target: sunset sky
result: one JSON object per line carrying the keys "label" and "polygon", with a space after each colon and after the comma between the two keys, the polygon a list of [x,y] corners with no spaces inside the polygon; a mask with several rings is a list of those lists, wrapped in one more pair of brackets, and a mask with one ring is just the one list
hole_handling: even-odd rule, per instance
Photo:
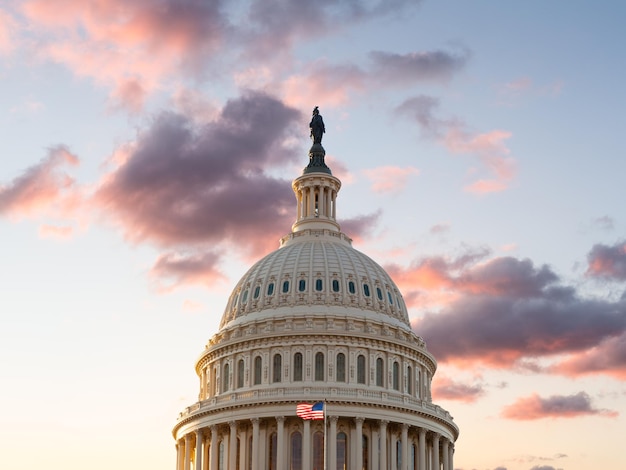
{"label": "sunset sky", "polygon": [[196,359],[217,328],[231,289],[254,261],[278,247],[278,239],[289,232],[297,212],[291,182],[308,162],[308,124],[313,106],[318,106],[326,124],[327,163],[343,183],[338,199],[338,221],[358,249],[382,264],[404,293],[414,329],[438,360],[432,399],[452,413],[462,433],[456,445],[455,468],[466,470],[574,470],[626,468],[626,121],[625,1],[583,2],[244,0],[2,0],[0,14],[0,467],[13,470],[175,470],[175,450],[171,430],[180,411],[197,400]]}

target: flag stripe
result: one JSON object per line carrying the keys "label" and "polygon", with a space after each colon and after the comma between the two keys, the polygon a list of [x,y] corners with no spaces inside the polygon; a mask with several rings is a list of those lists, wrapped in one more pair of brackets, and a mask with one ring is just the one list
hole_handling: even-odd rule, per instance
{"label": "flag stripe", "polygon": [[296,412],[297,416],[303,419],[317,420],[318,419],[324,419],[324,406],[323,402],[318,402],[311,405],[306,403],[298,404],[296,408]]}

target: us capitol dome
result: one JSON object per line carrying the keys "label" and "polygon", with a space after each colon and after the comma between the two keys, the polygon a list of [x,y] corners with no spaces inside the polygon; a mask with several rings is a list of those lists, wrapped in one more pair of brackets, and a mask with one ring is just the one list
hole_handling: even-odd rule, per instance
{"label": "us capitol dome", "polygon": [[369,257],[353,248],[351,239],[341,231],[337,219],[337,196],[342,184],[325,163],[325,151],[320,142],[325,126],[316,106],[311,123],[312,146],[309,152],[309,163],[291,185],[296,197],[296,219],[289,234],[280,239],[280,247],[254,264],[237,283],[230,296],[217,332],[210,340],[194,366],[200,382],[198,402],[182,410],[173,429],[177,452],[176,470],[453,470],[454,443],[460,433],[449,412],[432,403],[431,386],[437,363],[420,336],[412,331],[402,293],[384,269]]}

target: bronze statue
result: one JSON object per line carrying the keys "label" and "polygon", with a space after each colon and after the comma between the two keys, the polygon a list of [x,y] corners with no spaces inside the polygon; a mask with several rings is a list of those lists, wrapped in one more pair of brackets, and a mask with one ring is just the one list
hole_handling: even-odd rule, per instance
{"label": "bronze statue", "polygon": [[321,144],[322,137],[325,132],[325,128],[322,116],[319,114],[319,110],[317,106],[313,109],[312,118],[310,125],[310,135],[313,140],[313,144]]}

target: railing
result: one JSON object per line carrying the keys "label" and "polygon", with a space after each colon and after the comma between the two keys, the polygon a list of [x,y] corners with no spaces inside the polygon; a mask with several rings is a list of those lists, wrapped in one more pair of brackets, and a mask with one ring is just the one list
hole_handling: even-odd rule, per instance
{"label": "railing", "polygon": [[241,406],[249,404],[256,404],[260,401],[271,400],[275,402],[301,400],[349,399],[358,403],[396,406],[400,405],[408,410],[425,413],[452,422],[452,417],[449,412],[437,405],[411,396],[398,393],[391,393],[387,390],[381,391],[362,388],[336,387],[321,387],[305,386],[297,387],[267,388],[263,389],[228,392],[194,404],[184,409],[179,415],[178,422],[197,413],[213,410],[218,411],[222,408],[233,406]]}

